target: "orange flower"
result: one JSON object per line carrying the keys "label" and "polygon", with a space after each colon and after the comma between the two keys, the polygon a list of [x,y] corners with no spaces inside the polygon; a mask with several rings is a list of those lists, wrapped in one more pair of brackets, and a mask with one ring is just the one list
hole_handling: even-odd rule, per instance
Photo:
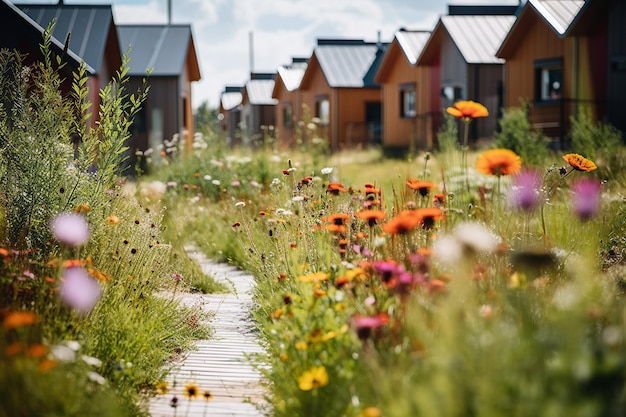
{"label": "orange flower", "polygon": [[386,216],[384,212],[380,210],[364,210],[360,212],[355,216],[357,217],[366,221],[367,221],[369,226],[372,227],[380,220],[384,220]]}
{"label": "orange flower", "polygon": [[478,171],[484,174],[498,176],[515,174],[521,170],[521,159],[516,153],[508,149],[503,149],[499,148],[486,151],[478,157],[476,164]]}
{"label": "orange flower", "polygon": [[418,213],[417,215],[415,210],[403,210],[397,215],[389,221],[381,226],[385,233],[392,234],[403,234],[407,233],[417,226],[421,223],[422,219]]}
{"label": "orange flower", "polygon": [[417,210],[413,211],[421,220],[422,227],[427,230],[433,227],[435,221],[443,219],[444,217],[443,211],[437,208],[422,208]]}
{"label": "orange flower", "polygon": [[10,313],[3,319],[3,325],[6,330],[10,329],[24,326],[31,325],[35,323],[37,319],[37,315],[33,312],[29,311],[15,311]]}
{"label": "orange flower", "polygon": [[448,107],[447,110],[448,113],[457,118],[461,118],[467,121],[480,117],[487,117],[489,113],[486,107],[480,103],[469,100],[467,101],[459,101],[454,104],[454,107]]}
{"label": "orange flower", "polygon": [[433,182],[422,181],[415,178],[410,178],[406,181],[406,185],[410,188],[418,192],[422,196],[427,196],[432,188],[436,188],[436,186]]}
{"label": "orange flower", "polygon": [[351,217],[347,214],[343,213],[337,213],[339,214],[334,214],[321,218],[321,220],[340,226],[341,225],[345,225],[345,222]]}
{"label": "orange flower", "polygon": [[332,182],[330,183],[329,183],[326,191],[327,193],[331,193],[333,195],[339,195],[340,192],[347,192],[347,190],[343,188],[343,184],[338,182]]}
{"label": "orange flower", "polygon": [[576,170],[580,171],[589,172],[593,170],[597,169],[596,164],[590,160],[578,154],[567,154],[562,157],[566,162]]}

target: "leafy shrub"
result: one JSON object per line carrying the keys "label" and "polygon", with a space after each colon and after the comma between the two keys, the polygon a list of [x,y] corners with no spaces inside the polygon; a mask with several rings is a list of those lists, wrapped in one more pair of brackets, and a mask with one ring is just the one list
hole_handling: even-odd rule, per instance
{"label": "leafy shrub", "polygon": [[539,133],[533,131],[524,108],[510,108],[503,111],[503,115],[499,122],[500,127],[500,131],[495,133],[495,146],[499,148],[504,148],[512,150],[519,155],[524,163],[528,165],[537,166],[542,165],[549,155],[547,144],[547,140]]}

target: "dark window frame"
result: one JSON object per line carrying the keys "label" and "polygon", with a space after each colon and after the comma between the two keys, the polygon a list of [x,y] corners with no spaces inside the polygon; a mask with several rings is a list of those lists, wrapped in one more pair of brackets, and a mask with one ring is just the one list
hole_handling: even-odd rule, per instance
{"label": "dark window frame", "polygon": [[535,102],[548,102],[561,100],[563,97],[563,58],[552,58],[548,59],[542,59],[534,61],[534,76]]}

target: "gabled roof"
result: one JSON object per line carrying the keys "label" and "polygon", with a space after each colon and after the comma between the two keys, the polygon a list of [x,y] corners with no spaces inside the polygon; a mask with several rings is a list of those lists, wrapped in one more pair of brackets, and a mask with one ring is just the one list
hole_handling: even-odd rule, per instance
{"label": "gabled roof", "polygon": [[242,103],[242,96],[243,86],[226,86],[223,92],[220,97],[220,104],[223,109],[228,111],[234,109]]}
{"label": "gabled roof", "polygon": [[278,101],[272,97],[272,93],[275,81],[272,79],[251,79],[246,84],[244,88],[242,102],[245,103],[249,103],[253,105],[275,105]]}
{"label": "gabled roof", "polygon": [[423,48],[430,36],[430,32],[426,31],[410,31],[403,28],[395,33],[393,41],[386,50],[383,58],[377,69],[374,80],[379,83],[384,83],[389,73],[396,67],[399,60],[404,59],[407,65],[414,66]]}
{"label": "gabled roof", "polygon": [[[367,43],[361,40],[318,40],[318,45],[315,49],[311,60],[317,62],[322,71],[325,78],[331,88],[359,88],[377,86],[366,79],[373,64],[375,63],[379,46],[373,43]],[[309,65],[303,76],[302,83],[303,85],[310,76]]]}
{"label": "gabled roof", "polygon": [[113,36],[117,40],[111,5],[44,5],[22,4],[17,6],[40,26],[46,28],[54,19],[55,23],[51,35],[63,43],[70,33],[69,49],[77,56],[81,57],[88,66],[94,69],[96,73],[101,69],[108,37]]}
{"label": "gabled roof", "polygon": [[540,14],[559,36],[564,36],[585,4],[585,0],[529,0],[528,3],[537,10],[538,13]]}
{"label": "gabled roof", "polygon": [[130,55],[129,76],[144,76],[148,69],[152,69],[150,76],[172,76],[176,77],[181,75],[186,65],[189,70],[189,81],[200,81],[200,71],[191,29],[190,25],[181,24],[173,25],[164,24],[162,25],[118,25],[118,30],[120,42],[120,48],[125,52],[130,45],[131,49]]}
{"label": "gabled roof", "polygon": [[411,65],[415,65],[419,57],[431,34],[429,31],[410,31],[402,29],[395,33],[395,38],[405,55],[407,60]]}
{"label": "gabled roof", "polygon": [[[545,21],[548,26],[561,38],[566,37],[570,31],[575,25],[591,0],[528,0],[522,9],[515,23],[510,30],[496,53],[498,57],[507,58],[515,48],[528,29],[529,19],[534,15]],[[596,5],[602,1],[595,1]]]}
{"label": "gabled roof", "polygon": [[456,15],[452,16],[442,16],[433,31],[430,38],[418,59],[418,65],[427,65],[433,62],[439,51],[445,32],[449,36],[465,60],[469,64],[502,64],[504,61],[496,56],[497,51],[515,21],[516,17],[505,15]]}
{"label": "gabled roof", "polygon": [[288,65],[279,66],[277,70],[277,77],[279,77],[288,91],[292,91],[296,90],[299,86],[305,71],[307,67],[307,62],[298,61]]}
{"label": "gabled roof", "polygon": [[[42,34],[45,28],[39,24],[16,6],[7,0],[0,0],[0,47],[12,49],[20,48],[20,44],[32,44],[36,50],[42,39]],[[70,49],[66,53],[72,68],[77,69],[83,60]],[[63,53],[65,37],[61,42],[55,37],[51,35],[51,47],[55,53],[59,54]],[[86,69],[89,74],[95,74],[95,69],[86,63]]]}

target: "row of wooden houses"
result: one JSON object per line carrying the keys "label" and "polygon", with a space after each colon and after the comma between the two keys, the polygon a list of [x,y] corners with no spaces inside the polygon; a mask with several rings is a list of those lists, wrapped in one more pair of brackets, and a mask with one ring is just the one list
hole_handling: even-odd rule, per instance
{"label": "row of wooden houses", "polygon": [[[261,126],[274,126],[272,133],[282,147],[290,147],[302,134],[302,127],[314,119],[319,135],[326,138],[333,150],[381,143],[386,149],[433,148],[443,120],[444,109],[459,100],[469,99],[481,102],[490,110],[490,116],[472,123],[471,139],[489,138],[497,130],[501,109],[529,104],[528,115],[532,126],[554,140],[554,146],[566,146],[571,118],[582,111],[589,111],[594,118],[626,131],[626,119],[621,114],[626,98],[626,31],[622,28],[626,18],[626,3],[620,0],[528,0],[518,6],[449,6],[448,14],[441,17],[431,31],[398,30],[390,42],[367,43],[361,40],[319,39],[308,59],[298,58],[271,74],[273,88],[266,87],[264,98],[253,98],[248,90],[254,77],[242,87],[227,86],[222,95],[220,108],[222,128],[229,144],[246,143],[260,139]],[[245,117],[262,100],[266,117],[253,120]]]}
{"label": "row of wooden houses", "polygon": [[[33,4],[13,4],[7,0],[0,0],[0,47],[18,51],[26,56],[26,64],[42,59],[40,48],[43,30],[54,22],[51,34],[53,52],[64,57],[66,65],[62,76],[68,81],[63,87],[67,94],[70,90],[71,73],[84,61],[89,79],[88,84],[89,98],[95,109],[100,103],[99,91],[107,84],[121,67],[123,55],[129,52],[130,61],[128,74],[130,79],[126,87],[130,94],[141,87],[150,69],[148,80],[150,92],[141,112],[134,122],[129,154],[131,166],[134,166],[135,152],[157,147],[176,135],[190,143],[194,130],[192,104],[192,83],[201,79],[200,71],[191,26],[178,24],[120,25],[115,23],[111,5],[93,4],[80,5],[59,3],[51,5]],[[95,126],[95,116],[90,123]]]}

